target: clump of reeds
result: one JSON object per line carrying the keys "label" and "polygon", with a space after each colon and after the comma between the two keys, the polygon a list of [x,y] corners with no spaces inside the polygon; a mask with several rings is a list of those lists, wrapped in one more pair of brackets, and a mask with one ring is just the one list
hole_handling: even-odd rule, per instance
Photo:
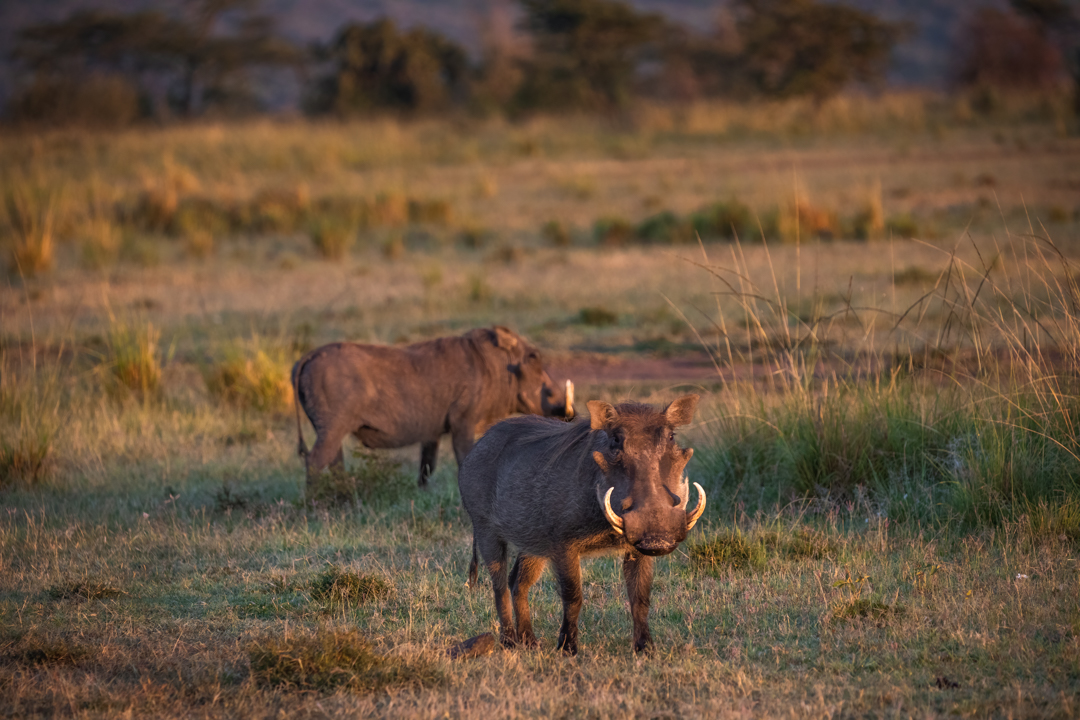
{"label": "clump of reeds", "polygon": [[154,396],[160,391],[162,372],[160,345],[161,332],[151,323],[132,325],[113,318],[107,338],[107,353],[102,359],[101,366],[105,374],[106,389],[116,396],[121,398],[134,394],[145,400]]}
{"label": "clump of reeds", "polygon": [[53,266],[55,259],[55,236],[60,208],[59,191],[45,184],[25,177],[11,177],[4,180],[3,199],[9,237],[7,252],[10,272],[30,277],[49,271]]}

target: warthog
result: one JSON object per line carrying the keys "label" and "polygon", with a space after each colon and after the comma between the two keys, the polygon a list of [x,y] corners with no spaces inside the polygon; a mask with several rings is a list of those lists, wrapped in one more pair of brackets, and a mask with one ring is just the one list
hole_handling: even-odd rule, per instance
{"label": "warthog", "polygon": [[[473,330],[459,337],[445,337],[401,347],[336,342],[311,351],[294,365],[292,372],[299,440],[299,454],[305,458],[308,486],[328,466],[344,470],[343,439],[351,432],[368,448],[396,448],[416,443],[422,444],[418,485],[424,486],[435,466],[440,436],[450,432],[458,466],[473,447],[477,430],[516,412],[573,417],[573,384],[567,381],[564,390],[555,389],[536,348],[506,327]],[[317,440],[309,453],[301,429],[300,406],[316,429]]]}
{"label": "warthog", "polygon": [[[474,580],[477,552],[489,569],[503,644],[535,644],[527,595],[548,561],[552,563],[563,602],[563,619],[557,647],[572,655],[578,651],[578,617],[582,602],[580,557],[607,552],[623,553],[623,575],[631,608],[634,650],[641,652],[651,644],[648,617],[654,556],[669,554],[684,540],[705,509],[705,493],[696,482],[699,498],[694,510],[686,511],[690,490],[683,470],[694,452],[676,444],[674,428],[691,423],[699,397],[689,394],[674,401],[661,412],[645,404],[629,403],[614,406],[598,400],[587,403],[592,421],[568,424],[535,417],[512,418],[492,426],[476,445],[458,472],[462,501],[473,522],[473,564],[470,568],[470,581]],[[519,554],[508,579],[507,565],[508,543],[517,547]],[[511,596],[516,623],[511,623]]]}

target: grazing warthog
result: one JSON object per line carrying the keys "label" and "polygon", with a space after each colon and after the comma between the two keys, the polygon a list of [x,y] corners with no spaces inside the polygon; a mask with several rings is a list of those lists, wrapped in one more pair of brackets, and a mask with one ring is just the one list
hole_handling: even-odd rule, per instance
{"label": "grazing warthog", "polygon": [[[343,439],[351,432],[368,448],[396,448],[421,443],[419,483],[422,487],[435,467],[439,438],[449,432],[459,466],[474,445],[476,431],[514,413],[542,414],[567,418],[573,417],[573,384],[567,381],[564,390],[555,389],[536,348],[506,327],[473,330],[459,337],[445,337],[401,347],[336,342],[311,351],[294,365],[292,372],[299,440],[299,454],[305,457],[308,487],[327,466],[344,470]],[[306,449],[300,424],[301,405],[316,430],[317,439],[310,452]]]}
{"label": "grazing warthog", "polygon": [[[563,619],[557,646],[569,654],[577,653],[577,623],[582,601],[580,557],[615,551],[623,554],[623,575],[631,608],[634,650],[642,651],[651,644],[648,617],[654,556],[669,554],[682,542],[705,508],[705,493],[696,482],[699,498],[694,510],[686,511],[690,490],[683,470],[694,452],[676,444],[674,428],[691,423],[699,397],[689,394],[674,401],[662,411],[635,402],[614,406],[601,401],[588,402],[592,422],[567,424],[534,417],[511,418],[492,426],[476,445],[458,472],[462,501],[473,522],[474,543],[470,582],[474,579],[478,551],[490,572],[503,644],[535,644],[527,595],[548,561],[552,563],[563,602]],[[516,546],[520,554],[507,578],[508,543]],[[515,621],[511,622],[511,596]]]}

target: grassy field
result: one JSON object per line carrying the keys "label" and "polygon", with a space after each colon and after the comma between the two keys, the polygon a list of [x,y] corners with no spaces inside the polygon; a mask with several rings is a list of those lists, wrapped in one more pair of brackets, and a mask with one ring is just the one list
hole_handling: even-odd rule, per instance
{"label": "grassy field", "polygon": [[[1080,713],[1080,290],[1080,145],[1054,102],[1003,105],[994,118],[975,116],[960,103],[910,95],[809,106],[644,108],[621,120],[323,125],[295,122],[137,130],[118,136],[68,132],[0,137],[7,279],[0,291],[0,716],[32,716],[775,717],[1073,717]],[[612,558],[585,562],[581,655],[565,659],[554,648],[561,608],[549,573],[531,594],[540,647],[451,662],[448,647],[497,626],[489,590],[464,587],[471,535],[448,446],[428,490],[415,487],[416,447],[371,455],[352,445],[345,499],[305,503],[287,370],[306,349],[336,339],[409,342],[491,323],[508,324],[542,346],[556,375],[579,372],[578,399],[667,401],[687,390],[704,394],[696,423],[681,438],[696,451],[688,473],[709,492],[705,517],[678,551],[658,561],[651,617],[656,652],[634,657],[625,594]]]}

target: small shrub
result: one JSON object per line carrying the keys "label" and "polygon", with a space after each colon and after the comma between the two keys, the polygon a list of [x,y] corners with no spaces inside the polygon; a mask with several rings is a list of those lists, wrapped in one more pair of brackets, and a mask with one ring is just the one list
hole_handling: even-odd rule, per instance
{"label": "small shrub", "polygon": [[320,257],[331,260],[341,260],[346,256],[352,245],[355,237],[356,231],[354,227],[336,218],[321,218],[312,223],[309,233],[313,244]]}
{"label": "small shrub", "polygon": [[579,322],[585,325],[599,327],[613,325],[618,322],[618,316],[614,313],[602,307],[585,307],[580,310],[579,315]]}
{"label": "small shrub", "polygon": [[18,178],[7,178],[3,198],[8,224],[11,230],[11,244],[8,249],[9,271],[31,277],[51,270],[54,260],[54,232],[58,218],[58,197],[55,191],[43,185]]}
{"label": "small shrub", "polygon": [[106,218],[96,218],[84,224],[83,233],[83,239],[81,245],[81,264],[88,269],[99,270],[111,265],[117,260],[120,247],[120,233],[112,221]]}
{"label": "small shrub", "polygon": [[476,303],[489,301],[493,296],[493,291],[482,274],[473,274],[468,278],[467,285],[467,296],[470,301]]}
{"label": "small shrub", "polygon": [[334,565],[331,565],[311,582],[311,592],[314,599],[330,606],[342,606],[348,608],[385,597],[392,593],[394,587],[383,578],[373,575],[366,575],[344,570]]}
{"label": "small shrub", "polygon": [[159,350],[160,331],[154,328],[152,323],[136,328],[114,321],[109,333],[107,344],[107,355],[104,362],[107,375],[107,388],[115,394],[124,395],[134,392],[145,398],[157,393],[160,387],[161,373]]}
{"label": "small shrub", "polygon": [[693,240],[695,231],[691,223],[682,220],[674,213],[670,211],[663,211],[643,220],[636,228],[635,233],[640,240],[649,243],[676,244],[688,242]]}
{"label": "small shrub", "polygon": [[609,217],[597,220],[594,224],[594,236],[599,244],[609,247],[620,247],[628,243],[634,235],[634,228],[626,219]]}
{"label": "small shrub", "polygon": [[408,216],[411,223],[447,226],[452,220],[453,214],[451,204],[445,200],[419,200],[413,199],[408,201]]}
{"label": "small shrub", "polygon": [[571,243],[571,237],[569,232],[564,224],[557,220],[550,220],[542,225],[541,232],[542,237],[555,247],[568,247]]}
{"label": "small shrub", "polygon": [[213,235],[209,232],[204,230],[198,230],[191,233],[185,237],[184,247],[187,255],[192,258],[198,260],[205,260],[213,254],[215,247],[215,243]]}
{"label": "small shrub", "polygon": [[460,240],[467,248],[474,249],[479,249],[485,246],[491,240],[494,235],[490,230],[480,225],[470,224],[463,228],[460,233]]}
{"label": "small shrub", "polygon": [[886,224],[886,230],[894,236],[906,239],[912,239],[917,238],[920,234],[919,226],[917,220],[910,214],[906,213],[890,217]]}
{"label": "small shrub", "polygon": [[839,233],[839,224],[835,213],[826,209],[815,206],[804,200],[798,200],[779,215],[779,234],[781,239],[786,242],[793,242],[797,239],[808,240],[813,238],[826,239],[835,239]]}
{"label": "small shrub", "polygon": [[254,230],[262,232],[289,232],[299,227],[307,216],[310,206],[310,194],[306,185],[302,183],[292,187],[265,189],[254,198],[250,207],[250,221]]}
{"label": "small shrub", "polygon": [[356,631],[322,630],[314,637],[297,637],[285,639],[270,638],[256,642],[248,650],[252,674],[258,684],[307,691],[331,692],[339,688],[358,692],[372,692],[395,686],[428,686],[441,682],[442,678],[437,669],[423,661],[410,661],[402,657],[381,655]]}
{"label": "small shrub", "polygon": [[288,371],[279,363],[274,361],[265,351],[258,349],[253,354],[234,348],[223,361],[204,369],[203,376],[209,393],[224,402],[239,407],[265,411],[285,411],[291,407],[293,393]]}
{"label": "small shrub", "polygon": [[197,233],[208,233],[219,236],[229,233],[232,228],[232,213],[213,200],[205,197],[189,197],[180,201],[169,219],[169,231],[174,235],[180,237],[188,237]]}
{"label": "small shrub", "polygon": [[733,240],[737,238],[743,242],[752,241],[759,236],[758,227],[750,207],[734,198],[726,202],[718,202],[692,215],[690,221],[695,232],[703,238],[717,238]]}
{"label": "small shrub", "polygon": [[408,199],[399,193],[390,193],[382,193],[377,196],[371,211],[370,221],[374,226],[401,226],[407,224],[409,217]]}

